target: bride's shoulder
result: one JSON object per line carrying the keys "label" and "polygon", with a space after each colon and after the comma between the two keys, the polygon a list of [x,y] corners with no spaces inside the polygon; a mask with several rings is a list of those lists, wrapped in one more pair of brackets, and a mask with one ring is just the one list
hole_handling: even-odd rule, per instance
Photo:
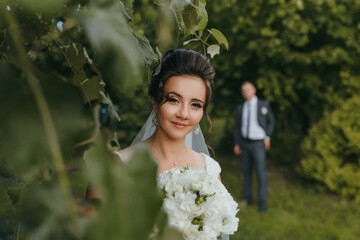
{"label": "bride's shoulder", "polygon": [[218,162],[214,159],[208,155],[203,153],[201,153],[205,158],[206,166],[206,170],[210,173],[216,176],[218,176],[220,174],[221,170],[221,168]]}
{"label": "bride's shoulder", "polygon": [[119,151],[114,151],[114,152],[123,162],[127,162],[130,158],[134,150],[134,148],[138,145],[136,144],[131,146],[130,146]]}

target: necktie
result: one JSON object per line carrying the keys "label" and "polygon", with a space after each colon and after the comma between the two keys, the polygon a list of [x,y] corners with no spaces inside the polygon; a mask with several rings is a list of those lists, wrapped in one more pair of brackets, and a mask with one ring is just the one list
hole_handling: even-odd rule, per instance
{"label": "necktie", "polygon": [[250,103],[248,100],[247,105],[247,111],[248,109],[247,114],[247,127],[246,134],[246,138],[249,138],[250,124],[250,116],[251,112],[250,107]]}

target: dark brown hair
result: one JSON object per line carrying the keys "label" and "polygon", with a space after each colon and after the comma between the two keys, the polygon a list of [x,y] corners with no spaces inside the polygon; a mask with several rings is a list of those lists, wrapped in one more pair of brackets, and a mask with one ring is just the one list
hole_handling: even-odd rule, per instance
{"label": "dark brown hair", "polygon": [[206,110],[211,98],[212,92],[211,86],[213,82],[215,76],[215,72],[210,62],[209,58],[195,51],[191,50],[179,49],[170,50],[165,53],[159,66],[154,69],[154,73],[151,80],[148,90],[149,97],[152,97],[157,107],[160,107],[166,101],[167,97],[164,91],[164,87],[166,83],[171,77],[176,76],[187,75],[200,77],[204,81],[206,88],[206,97],[204,107],[204,113],[210,124],[210,130],[211,128],[211,122]]}
{"label": "dark brown hair", "polygon": [[252,82],[248,80],[244,81],[241,85],[241,87],[242,87],[247,84],[249,84],[253,86],[255,88],[256,88],[255,84]]}

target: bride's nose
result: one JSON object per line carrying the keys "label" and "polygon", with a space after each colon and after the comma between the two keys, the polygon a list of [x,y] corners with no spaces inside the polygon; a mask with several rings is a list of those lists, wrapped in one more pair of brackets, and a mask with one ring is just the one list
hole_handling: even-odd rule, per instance
{"label": "bride's nose", "polygon": [[188,119],[189,115],[189,110],[187,105],[184,104],[180,106],[177,112],[177,117],[185,120]]}

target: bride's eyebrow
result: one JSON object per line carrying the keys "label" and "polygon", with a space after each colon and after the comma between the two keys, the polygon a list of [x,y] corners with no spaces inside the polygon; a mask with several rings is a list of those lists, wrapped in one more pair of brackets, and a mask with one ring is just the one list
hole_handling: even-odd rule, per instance
{"label": "bride's eyebrow", "polygon": [[204,101],[201,100],[196,98],[194,98],[191,100],[201,102],[203,104],[205,104]]}
{"label": "bride's eyebrow", "polygon": [[168,95],[173,94],[179,97],[179,98],[183,98],[182,97],[181,95],[177,93],[172,91],[173,92],[168,92],[168,94],[166,95],[170,96]]}
{"label": "bride's eyebrow", "polygon": [[[182,98],[182,96],[181,95],[177,93],[172,91],[173,92],[169,92],[168,95],[169,96],[171,94],[173,94],[180,98]],[[192,101],[195,101],[200,102],[204,104],[204,101],[201,100],[196,98],[193,98]]]}

